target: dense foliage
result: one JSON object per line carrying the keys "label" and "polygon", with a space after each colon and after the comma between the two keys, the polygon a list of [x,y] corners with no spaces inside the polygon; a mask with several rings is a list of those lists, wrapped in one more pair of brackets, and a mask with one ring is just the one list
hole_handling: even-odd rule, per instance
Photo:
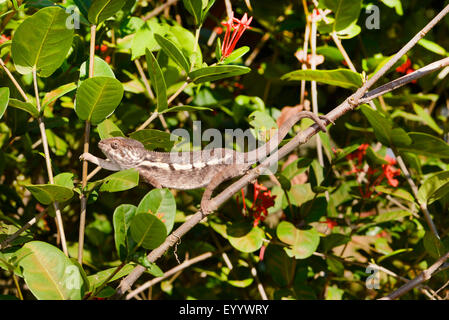
{"label": "dense foliage", "polygon": [[[147,258],[148,253],[162,245],[169,234],[198,211],[203,189],[187,190],[155,189],[140,179],[136,169],[110,172],[78,159],[86,151],[104,159],[96,144],[107,137],[126,136],[141,141],[148,150],[168,151],[191,146],[194,139],[182,142],[179,129],[185,129],[190,136],[217,128],[226,142],[227,129],[249,130],[263,141],[293,113],[308,109],[326,115],[359,88],[449,3],[441,0],[322,0],[318,1],[260,0],[169,0],[70,0],[53,2],[48,0],[0,1],[0,299],[99,299],[115,297],[117,285],[139,264],[147,270],[132,286],[133,291],[151,279],[162,278],[127,296],[148,299],[375,299],[387,296],[423,272],[449,251],[449,173],[447,65],[337,117],[335,123],[280,161],[275,174],[262,176],[234,194],[220,208],[196,225],[157,260]],[[444,18],[376,83],[376,87],[413,72],[449,55],[449,17]],[[445,287],[449,278],[444,259],[428,281],[400,295],[409,299],[445,299],[449,292]],[[313,123],[305,119],[290,132],[290,139]],[[194,263],[175,273],[172,269],[193,259]],[[215,194],[231,185],[232,181],[224,183]],[[232,142],[228,147],[243,148]]]}

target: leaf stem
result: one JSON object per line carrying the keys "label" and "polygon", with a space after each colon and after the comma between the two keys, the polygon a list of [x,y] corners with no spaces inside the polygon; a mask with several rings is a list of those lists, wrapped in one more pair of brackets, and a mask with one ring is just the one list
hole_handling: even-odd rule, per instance
{"label": "leaf stem", "polygon": [[[48,177],[50,184],[54,184],[54,180],[48,143],[46,132],[45,124],[43,120],[43,116],[41,113],[41,107],[37,79],[37,72],[35,66],[32,72],[36,102],[36,106],[39,113],[38,122],[39,127],[41,135],[47,169]],[[55,201],[53,204],[55,210],[56,218],[56,222],[58,230],[61,240],[61,244],[64,254],[68,257],[68,252],[62,217],[58,202]]]}
{"label": "leaf stem", "polygon": [[[82,265],[83,256],[84,238],[86,218],[87,204],[87,197],[85,191],[87,185],[88,169],[88,162],[85,160],[83,160],[82,169],[82,192],[80,198],[80,224],[79,228],[78,249],[78,263]],[[92,78],[94,75],[95,49],[96,29],[97,25],[92,25],[91,28],[90,49],[89,60],[89,78]],[[86,120],[85,127],[83,149],[84,154],[89,152],[89,145],[91,126],[90,122]]]}

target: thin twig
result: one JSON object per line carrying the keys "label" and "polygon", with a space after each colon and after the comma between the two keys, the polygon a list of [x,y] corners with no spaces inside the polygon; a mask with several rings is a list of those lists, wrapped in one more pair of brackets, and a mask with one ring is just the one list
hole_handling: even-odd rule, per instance
{"label": "thin twig", "polygon": [[[36,68],[33,68],[32,75],[33,73],[33,80],[35,93],[36,103],[37,110],[40,114],[37,120],[39,126],[44,152],[47,171],[48,177],[50,184],[54,184],[53,169],[52,170],[51,160],[46,131],[45,124],[43,120],[43,116],[41,114],[41,107],[37,79],[37,73]],[[61,244],[64,254],[68,257],[68,252],[62,217],[58,202],[53,202],[53,206],[55,210],[56,221],[59,237],[60,235]]]}
{"label": "thin twig", "polygon": [[[83,256],[84,240],[85,226],[86,222],[87,204],[87,198],[85,193],[85,189],[87,185],[88,169],[88,162],[85,160],[83,160],[82,167],[82,192],[80,196],[80,223],[79,227],[78,250],[78,263],[82,265]],[[95,41],[96,37],[96,25],[92,25],[90,32],[90,43],[89,66],[89,78],[92,78],[94,75]],[[84,154],[89,152],[89,145],[91,125],[86,119],[85,126],[83,149]]]}
{"label": "thin twig", "polygon": [[168,0],[167,2],[160,6],[156,8],[151,11],[145,16],[141,19],[144,21],[146,21],[158,15],[164,11],[167,8],[172,5],[176,4],[179,1],[177,0]]}
{"label": "thin twig", "polygon": [[128,300],[134,297],[138,294],[160,282],[169,277],[191,266],[192,265],[210,258],[221,251],[216,252],[208,252],[200,255],[194,258],[186,260],[181,264],[180,264],[168,271],[166,271],[162,277],[155,278],[145,283],[141,286],[129,293],[126,297],[127,301]]}
{"label": "thin twig", "polygon": [[17,231],[13,234],[0,243],[0,250],[2,250],[9,246],[9,244],[22,234],[22,233],[28,229],[36,223],[47,213],[46,210],[44,210],[30,220]]}
{"label": "thin twig", "polygon": [[424,216],[429,227],[432,233],[439,239],[440,239],[437,229],[432,219],[429,210],[428,212],[427,204],[418,200],[418,188],[411,177],[410,173],[401,156],[397,155],[396,154],[396,159],[398,164],[406,179],[412,191],[415,198],[424,214]]}
{"label": "thin twig", "polygon": [[449,257],[449,251],[439,259],[434,264],[424,271],[414,279],[409,281],[398,289],[391,293],[386,297],[379,299],[382,300],[391,300],[396,299],[403,295],[424,282],[428,281],[432,276],[443,264]]}

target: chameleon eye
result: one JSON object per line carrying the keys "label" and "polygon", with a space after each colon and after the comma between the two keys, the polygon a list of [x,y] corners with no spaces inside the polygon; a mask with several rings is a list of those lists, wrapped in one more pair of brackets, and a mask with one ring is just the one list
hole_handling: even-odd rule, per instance
{"label": "chameleon eye", "polygon": [[116,142],[112,142],[111,145],[112,149],[118,149],[119,147],[118,143]]}

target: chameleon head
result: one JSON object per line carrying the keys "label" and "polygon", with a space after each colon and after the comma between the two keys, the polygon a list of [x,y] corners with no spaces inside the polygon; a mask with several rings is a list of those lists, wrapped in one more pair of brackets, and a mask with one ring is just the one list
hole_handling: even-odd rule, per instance
{"label": "chameleon head", "polygon": [[127,138],[119,137],[114,137],[101,140],[98,144],[99,147],[109,160],[113,162],[118,164],[121,168],[131,168],[141,162],[145,155],[146,151],[143,144],[136,140]]}

